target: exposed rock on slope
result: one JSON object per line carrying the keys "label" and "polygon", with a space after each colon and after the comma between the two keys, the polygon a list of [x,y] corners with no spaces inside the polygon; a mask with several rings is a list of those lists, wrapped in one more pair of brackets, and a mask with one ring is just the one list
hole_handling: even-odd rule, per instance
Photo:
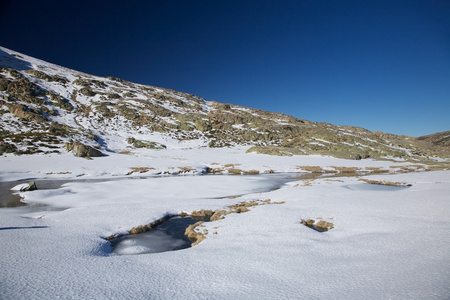
{"label": "exposed rock on slope", "polygon": [[438,137],[413,138],[369,131],[362,128],[312,122],[279,113],[275,113],[202,99],[196,96],[167,89],[132,83],[113,77],[104,78],[71,70],[52,64],[0,47],[0,123],[2,127],[0,139],[0,155],[4,153],[29,154],[38,153],[60,153],[68,150],[63,146],[74,141],[92,149],[86,155],[92,157],[98,154],[95,149],[119,152],[140,148],[163,149],[173,147],[222,147],[238,145],[252,146],[249,151],[274,155],[319,154],[352,159],[377,158],[398,158],[423,161],[437,157],[449,157],[448,134],[442,143]]}

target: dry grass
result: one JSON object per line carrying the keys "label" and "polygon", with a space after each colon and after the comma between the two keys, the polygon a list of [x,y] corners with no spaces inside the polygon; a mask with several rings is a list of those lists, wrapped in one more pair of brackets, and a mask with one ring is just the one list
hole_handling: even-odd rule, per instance
{"label": "dry grass", "polygon": [[398,171],[406,173],[409,172],[413,172],[421,170],[429,170],[430,168],[423,165],[413,164],[415,165],[399,166],[391,166],[388,168],[393,169],[397,169],[394,171]]}
{"label": "dry grass", "polygon": [[145,173],[151,170],[154,170],[154,168],[150,167],[131,167],[131,171],[126,174],[126,175],[130,175],[134,173]]}
{"label": "dry grass", "polygon": [[450,168],[450,166],[446,165],[433,165],[429,166],[427,170],[432,171],[449,170]]}
{"label": "dry grass", "polygon": [[225,164],[224,167],[227,168],[233,168],[237,166],[240,166],[242,164],[234,164],[228,163],[230,164]]}
{"label": "dry grass", "polygon": [[68,171],[66,172],[49,172],[45,174],[47,175],[60,175],[67,174],[71,174],[73,173]]}
{"label": "dry grass", "polygon": [[300,169],[308,172],[317,173],[324,173],[325,171],[319,166],[296,166],[297,169]]}
{"label": "dry grass", "polygon": [[381,185],[388,186],[405,187],[412,186],[412,184],[410,184],[403,182],[395,182],[383,180],[382,181],[378,180],[373,180],[361,178],[358,180],[361,181],[371,184]]}
{"label": "dry grass", "polygon": [[241,175],[244,171],[240,169],[233,168],[229,168],[231,169],[228,169],[228,173],[234,175]]}
{"label": "dry grass", "polygon": [[332,168],[333,168],[340,173],[345,174],[350,174],[355,173],[361,170],[357,167],[342,167],[332,166]]}
{"label": "dry grass", "polygon": [[324,179],[324,181],[333,182],[345,182],[343,180],[335,179]]}
{"label": "dry grass", "polygon": [[219,174],[224,172],[225,170],[222,168],[212,168],[208,167],[207,169],[207,173],[214,174]]}
{"label": "dry grass", "polygon": [[185,232],[185,236],[191,240],[192,242],[193,240],[192,246],[194,246],[196,245],[206,238],[206,234],[208,233],[206,229],[201,232],[200,233],[197,229],[198,227],[202,227],[203,221],[200,221],[196,223],[188,226]]}
{"label": "dry grass", "polygon": [[189,167],[179,167],[180,170],[179,173],[184,173],[195,172],[196,170],[195,168]]}
{"label": "dry grass", "polygon": [[247,175],[258,175],[260,172],[257,170],[251,170],[243,172]]}
{"label": "dry grass", "polygon": [[386,173],[390,171],[388,170],[377,167],[367,167],[364,169],[371,172],[370,173],[375,174]]}
{"label": "dry grass", "polygon": [[134,154],[131,152],[133,151],[127,150],[122,150],[124,151],[120,151],[119,154],[130,155]]}

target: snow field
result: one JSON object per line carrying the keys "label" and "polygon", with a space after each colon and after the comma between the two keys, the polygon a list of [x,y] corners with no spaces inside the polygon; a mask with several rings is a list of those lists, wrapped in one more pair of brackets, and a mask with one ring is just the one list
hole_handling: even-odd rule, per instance
{"label": "snow field", "polygon": [[[26,208],[0,209],[0,234],[2,242],[1,299],[71,298],[122,299],[140,298],[163,299],[173,298],[188,299],[220,298],[224,299],[273,298],[400,299],[445,299],[449,297],[450,261],[450,215],[449,208],[450,172],[443,171],[388,175],[366,176],[370,179],[409,182],[413,187],[391,190],[367,190],[353,187],[367,184],[352,178],[318,179],[306,187],[300,182],[291,182],[275,192],[253,192],[269,184],[263,176],[191,176],[125,180],[91,183],[70,183],[57,190],[45,191],[41,190],[24,193],[26,201],[67,208],[62,211],[28,212]],[[250,212],[228,215],[222,220],[206,223],[207,238],[195,247],[178,251],[151,254],[122,256],[111,253],[108,243],[101,238],[111,234],[124,233],[132,227],[148,223],[168,213],[188,212],[200,209],[222,209],[233,203],[265,199],[286,203],[252,207]],[[332,221],[336,228],[322,234],[300,224],[301,219],[320,217]],[[224,196],[246,194],[238,198],[229,199]]]}

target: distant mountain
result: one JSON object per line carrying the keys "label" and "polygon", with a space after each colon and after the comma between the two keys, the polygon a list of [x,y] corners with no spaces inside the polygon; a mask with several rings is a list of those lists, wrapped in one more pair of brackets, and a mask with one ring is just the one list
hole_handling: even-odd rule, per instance
{"label": "distant mountain", "polygon": [[369,131],[363,128],[312,122],[283,114],[206,100],[193,95],[157,87],[133,83],[113,77],[99,77],[68,69],[0,47],[0,153],[32,154],[37,153],[61,153],[71,151],[80,156],[96,156],[111,152],[126,153],[138,148],[164,149],[168,148],[223,147],[242,145],[250,146],[248,151],[274,155],[305,155],[316,154],[355,159],[371,158],[382,159],[405,159],[418,162],[435,161],[441,158],[449,158],[448,132],[430,136],[418,138]]}

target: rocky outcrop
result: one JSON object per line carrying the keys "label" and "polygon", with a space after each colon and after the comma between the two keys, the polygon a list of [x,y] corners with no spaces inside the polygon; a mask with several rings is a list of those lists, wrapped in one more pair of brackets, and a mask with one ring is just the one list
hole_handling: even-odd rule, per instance
{"label": "rocky outcrop", "polygon": [[67,151],[72,151],[75,156],[80,157],[90,158],[93,157],[100,157],[104,156],[102,152],[89,146],[83,144],[79,142],[75,142],[66,144]]}

